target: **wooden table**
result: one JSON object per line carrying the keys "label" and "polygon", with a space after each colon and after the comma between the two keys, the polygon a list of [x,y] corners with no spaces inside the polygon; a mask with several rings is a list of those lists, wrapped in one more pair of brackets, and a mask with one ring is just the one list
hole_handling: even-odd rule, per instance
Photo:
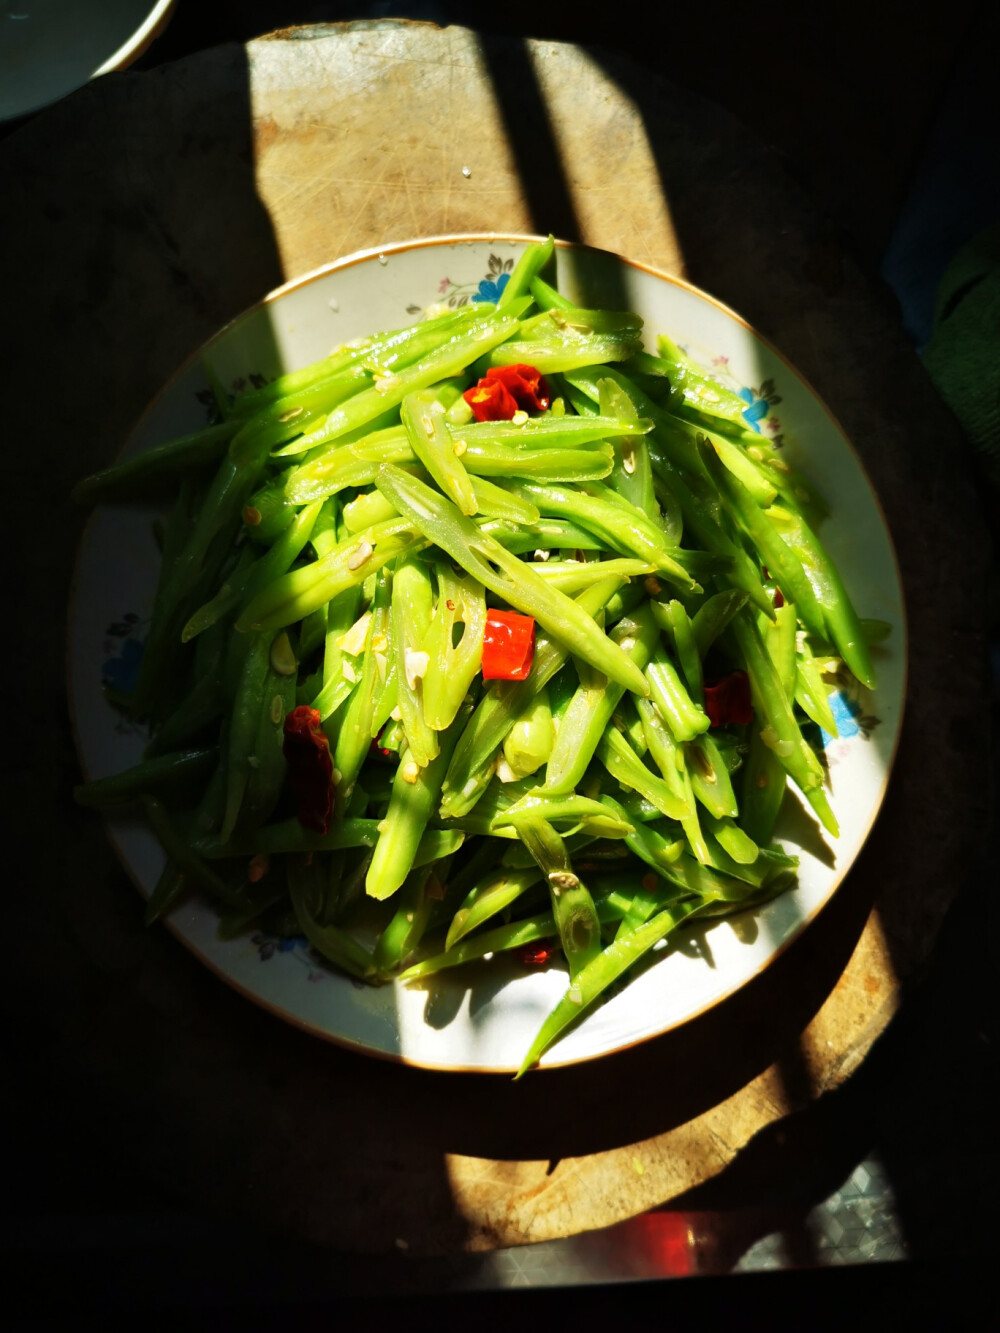
{"label": "wooden table", "polygon": [[[29,123],[0,146],[6,201],[0,227],[4,295],[7,452],[20,554],[21,634],[28,643],[12,708],[8,806],[31,846],[6,977],[10,1010],[34,1015],[52,1085],[98,1109],[105,1131],[100,1151],[124,1156],[188,1199],[350,1251],[440,1253],[550,1239],[605,1225],[671,1200],[722,1171],[758,1131],[820,1098],[855,1071],[925,965],[946,909],[978,849],[987,820],[986,753],[972,744],[986,697],[982,604],[988,550],[961,439],[902,336],[888,296],[850,262],[769,151],[717,108],[592,51],[546,42],[484,42],[468,30],[388,21],[286,31],[243,47],[221,47],[142,74],[107,76]],[[742,994],[679,1031],[591,1068],[554,1071],[514,1086],[502,1078],[436,1075],[377,1063],[325,1046],[256,1009],[214,980],[166,932],[142,928],[140,902],[106,845],[99,823],[73,809],[68,791],[77,774],[62,697],[62,617],[81,520],[65,499],[72,480],[112,457],[139,411],[177,364],[216,328],[282,280],[359,249],[434,233],[554,231],[683,274],[734,307],[795,360],[848,430],[882,498],[901,561],[913,643],[907,719],[885,809],[857,865],[820,921]]]}

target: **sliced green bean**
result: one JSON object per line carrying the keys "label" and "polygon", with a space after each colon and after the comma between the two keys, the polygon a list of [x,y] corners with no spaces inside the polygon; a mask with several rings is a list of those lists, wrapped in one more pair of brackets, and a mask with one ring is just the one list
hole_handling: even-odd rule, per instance
{"label": "sliced green bean", "polygon": [[[566,793],[574,789],[582,777],[624,693],[623,685],[598,674],[585,680],[582,675],[580,685],[562,718],[546,771],[545,789],[552,794]],[[613,628],[609,637],[639,670],[646,667],[660,633],[647,604],[643,604]]]}
{"label": "sliced green bean", "polygon": [[410,758],[421,769],[439,754],[439,737],[424,717],[422,678],[427,669],[428,657],[423,648],[433,612],[433,585],[430,571],[426,565],[414,558],[398,562],[392,579],[391,630],[389,642],[381,651],[391,651],[395,660],[397,701]]}
{"label": "sliced green bean", "polygon": [[[422,646],[428,657],[421,690],[423,717],[427,726],[437,732],[446,730],[454,720],[480,668],[487,615],[484,588],[474,578],[456,575],[445,561],[435,562],[437,601],[434,617],[423,637]],[[455,635],[460,626],[460,635],[456,643]]]}
{"label": "sliced green bean", "polygon": [[516,1078],[520,1078],[533,1065],[565,1029],[575,1022],[612,983],[696,910],[700,903],[677,903],[657,914],[645,924],[622,938],[618,938],[594,957],[573,976],[566,994],[542,1025],[519,1068]]}
{"label": "sliced green bean", "polygon": [[445,941],[445,949],[450,950],[459,941],[515,902],[531,888],[543,881],[543,873],[532,860],[532,865],[523,869],[501,869],[492,872],[473,886],[452,919]]}
{"label": "sliced green bean", "polygon": [[75,801],[82,806],[102,808],[126,804],[136,801],[145,794],[170,789],[190,787],[191,783],[211,771],[218,758],[218,747],[208,747],[164,754],[146,759],[122,772],[76,786],[73,793]]}
{"label": "sliced green bean", "polygon": [[528,565],[520,561],[458,511],[455,506],[398,469],[387,465],[380,469],[377,485],[418,529],[484,585],[517,610],[532,617],[554,637],[564,642],[574,654],[592,663],[595,668],[636,692],[645,695],[647,688],[641,673],[616,643],[609,639],[574,601],[550,586]]}
{"label": "sliced green bean", "polygon": [[545,819],[526,814],[518,816],[516,826],[518,834],[536,861],[548,885],[553,916],[571,977],[575,978],[600,953],[601,929],[594,902],[589,891],[573,870],[563,839]]}
{"label": "sliced green bean", "polygon": [[399,889],[412,865],[414,853],[440,798],[441,787],[455,744],[465,724],[465,718],[461,713],[448,730],[440,734],[440,753],[424,767],[419,767],[404,750],[394,778],[388,810],[380,825],[380,835],[366,880],[366,895],[379,900],[387,899]]}

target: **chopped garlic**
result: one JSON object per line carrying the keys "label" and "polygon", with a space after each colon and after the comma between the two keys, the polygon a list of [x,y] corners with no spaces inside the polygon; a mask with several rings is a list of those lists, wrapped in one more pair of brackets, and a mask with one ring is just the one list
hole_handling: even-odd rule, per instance
{"label": "chopped garlic", "polygon": [[427,652],[406,649],[404,657],[406,681],[411,691],[416,688],[417,681],[425,675],[429,664],[429,656]]}
{"label": "chopped garlic", "polygon": [[364,565],[374,552],[374,548],[371,543],[367,541],[362,541],[347,562],[349,570],[354,571]]}
{"label": "chopped garlic", "polygon": [[366,611],[336,642],[341,651],[352,656],[358,656],[363,652],[371,619],[371,611]]}

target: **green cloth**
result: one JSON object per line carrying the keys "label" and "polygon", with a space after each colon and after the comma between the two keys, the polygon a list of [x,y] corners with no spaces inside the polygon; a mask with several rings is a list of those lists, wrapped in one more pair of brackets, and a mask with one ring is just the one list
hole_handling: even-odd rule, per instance
{"label": "green cloth", "polygon": [[933,333],[923,352],[924,366],[981,458],[989,478],[1000,488],[1000,225],[994,225],[979,234],[955,256],[945,273],[937,293]]}

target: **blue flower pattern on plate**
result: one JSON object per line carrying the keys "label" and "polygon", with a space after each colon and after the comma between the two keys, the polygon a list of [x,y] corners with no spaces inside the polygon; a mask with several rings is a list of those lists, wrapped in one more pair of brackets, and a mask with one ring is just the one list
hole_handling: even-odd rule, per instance
{"label": "blue flower pattern on plate", "polygon": [[134,638],[128,637],[123,639],[119,656],[110,658],[102,664],[102,679],[115,690],[125,694],[131,694],[135,687],[144,651],[144,644]]}
{"label": "blue flower pattern on plate", "polygon": [[742,415],[747,424],[757,433],[761,433],[759,423],[767,414],[769,407],[768,398],[758,397],[750,388],[742,387],[737,391],[740,398],[750,405],[742,411]]}
{"label": "blue flower pattern on plate", "polygon": [[[850,699],[840,690],[830,695],[829,701],[840,739],[845,740],[858,735],[861,730],[856,719],[861,713],[861,705]],[[831,735],[825,729],[821,729],[821,737],[824,748],[832,744],[837,738]]]}
{"label": "blue flower pattern on plate", "polygon": [[472,295],[471,299],[473,303],[481,303],[485,302],[496,303],[509,281],[510,274],[505,272],[500,274],[496,280],[485,278],[479,282],[477,292]]}

